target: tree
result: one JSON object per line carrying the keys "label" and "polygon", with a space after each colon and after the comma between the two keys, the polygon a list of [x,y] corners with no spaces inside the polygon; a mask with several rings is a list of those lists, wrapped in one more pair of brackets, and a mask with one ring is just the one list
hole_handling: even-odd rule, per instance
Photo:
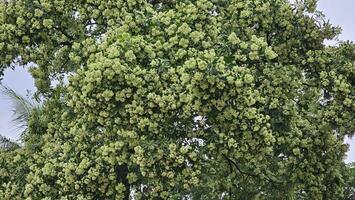
{"label": "tree", "polygon": [[[40,93],[45,99],[40,129],[29,128],[29,135],[36,136],[35,148],[24,150],[26,181],[22,192],[14,193],[10,188],[20,188],[17,181],[7,185],[3,191],[3,199],[21,198],[40,199],[130,199],[207,199],[337,199],[343,197],[347,174],[343,160],[347,147],[343,142],[345,137],[355,132],[354,114],[355,46],[351,43],[344,43],[336,47],[326,47],[323,40],[335,38],[340,28],[333,27],[315,7],[317,1],[307,0],[293,4],[283,0],[241,0],[223,1],[209,0],[155,1],[136,0],[122,1],[5,1],[1,7],[6,15],[2,22],[2,29],[16,34],[3,35],[1,39],[8,46],[1,48],[2,66],[7,66],[15,60],[25,63],[34,63],[32,70]],[[50,88],[51,77],[60,77],[69,73],[69,83]]]}
{"label": "tree", "polygon": [[0,136],[0,149],[3,150],[9,150],[18,148],[19,146],[16,142],[12,141],[12,140],[1,135]]}
{"label": "tree", "polygon": [[[29,167],[26,163],[26,159],[28,155],[34,152],[33,149],[37,144],[36,138],[33,134],[29,137],[29,125],[33,131],[39,131],[41,124],[40,120],[41,112],[41,107],[40,102],[30,99],[30,95],[24,97],[8,87],[0,85],[1,89],[0,92],[10,100],[12,104],[13,119],[12,120],[17,129],[21,131],[19,137],[18,141],[14,141],[1,135],[0,136],[0,156],[1,160],[0,165],[0,175],[1,173],[0,183],[4,183],[0,187],[0,199],[22,199],[23,188],[24,188],[26,184],[25,180],[28,173]],[[27,147],[23,147],[25,142]],[[10,194],[12,193],[11,197],[7,195]]]}
{"label": "tree", "polygon": [[348,164],[348,170],[351,172],[349,173],[350,177],[349,176],[348,180],[345,185],[345,195],[344,200],[349,200],[354,199],[355,195],[355,162]]}
{"label": "tree", "polygon": [[28,166],[26,163],[26,153],[30,151],[23,151],[22,147],[17,143],[5,137],[0,135],[0,195],[0,199],[12,199],[17,200],[22,199],[23,188],[26,184],[25,180],[28,173]]}

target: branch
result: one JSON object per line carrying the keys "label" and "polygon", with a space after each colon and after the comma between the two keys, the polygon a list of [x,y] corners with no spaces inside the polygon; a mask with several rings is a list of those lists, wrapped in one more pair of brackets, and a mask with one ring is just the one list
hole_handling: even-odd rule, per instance
{"label": "branch", "polygon": [[[231,174],[233,171],[233,167],[230,160],[228,159],[227,159],[230,171]],[[231,200],[232,198],[232,191],[230,186],[229,188],[229,199]]]}
{"label": "branch", "polygon": [[[260,175],[247,172],[244,171],[240,169],[240,168],[233,160],[229,158],[225,155],[222,156],[227,160],[227,161],[231,163],[235,166],[239,173],[249,176],[257,178],[260,178]],[[269,182],[274,183],[284,183],[280,181],[272,180],[272,179],[268,177],[264,174],[265,179]]]}
{"label": "branch", "polygon": [[223,155],[223,156],[226,160],[234,165],[239,172],[239,173],[250,176],[255,177],[259,177],[258,175],[242,171],[236,163],[225,155]]}

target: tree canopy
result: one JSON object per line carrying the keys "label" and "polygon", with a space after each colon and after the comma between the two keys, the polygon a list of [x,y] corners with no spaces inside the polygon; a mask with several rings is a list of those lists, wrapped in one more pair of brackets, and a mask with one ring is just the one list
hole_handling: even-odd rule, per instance
{"label": "tree canopy", "polygon": [[[93,0],[74,1],[70,0],[9,0],[0,2],[0,69],[29,64],[38,90],[38,96],[45,99],[40,113],[29,118],[28,136],[23,147],[10,151],[1,151],[0,199],[226,199],[338,199],[348,195],[344,184],[349,182],[347,169],[343,161],[347,148],[344,138],[355,133],[355,44],[346,41],[336,46],[326,46],[323,41],[333,39],[340,33],[340,29],[331,25],[317,8],[315,0],[289,2],[285,0],[150,0],[107,1]],[[60,81],[57,85],[51,84],[53,80]]]}

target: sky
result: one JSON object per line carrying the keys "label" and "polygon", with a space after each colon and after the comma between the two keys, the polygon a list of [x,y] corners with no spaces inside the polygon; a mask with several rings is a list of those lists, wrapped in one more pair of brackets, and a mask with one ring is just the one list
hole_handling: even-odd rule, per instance
{"label": "sky", "polygon": [[[337,25],[342,27],[343,31],[339,38],[341,40],[350,40],[355,41],[355,0],[320,0],[318,4],[318,8],[329,18],[333,25]],[[26,95],[28,90],[35,91],[34,82],[33,78],[29,74],[26,69],[17,66],[16,70],[6,69],[4,77],[2,84],[8,86],[16,91],[22,95]],[[19,132],[11,121],[12,112],[11,111],[11,105],[7,98],[0,95],[0,134],[13,139],[17,139]],[[350,150],[347,157],[346,162],[355,162],[355,138],[353,139],[347,139],[346,141],[350,146]]]}

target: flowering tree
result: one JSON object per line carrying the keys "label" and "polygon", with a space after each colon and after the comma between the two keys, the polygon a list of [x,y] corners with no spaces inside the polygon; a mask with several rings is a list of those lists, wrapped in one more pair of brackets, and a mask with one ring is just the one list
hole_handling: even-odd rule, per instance
{"label": "flowering tree", "polygon": [[[335,199],[343,196],[346,172],[343,160],[347,147],[343,142],[345,136],[353,134],[355,129],[354,112],[355,49],[353,43],[343,43],[336,47],[325,47],[324,40],[334,38],[339,32],[315,9],[316,1],[308,0],[293,4],[283,0],[216,0],[150,1],[140,0],[118,1],[49,1],[4,1],[0,6],[4,15],[0,29],[8,32],[0,37],[4,45],[0,47],[2,67],[15,62],[33,64],[32,71],[40,95],[46,99],[40,120],[43,127],[29,128],[30,137],[23,150],[19,151],[16,162],[23,161],[19,171],[24,172],[25,180],[5,180],[0,189],[0,196],[4,199],[138,199]],[[51,80],[60,79],[69,74],[69,83],[51,87]]]}

